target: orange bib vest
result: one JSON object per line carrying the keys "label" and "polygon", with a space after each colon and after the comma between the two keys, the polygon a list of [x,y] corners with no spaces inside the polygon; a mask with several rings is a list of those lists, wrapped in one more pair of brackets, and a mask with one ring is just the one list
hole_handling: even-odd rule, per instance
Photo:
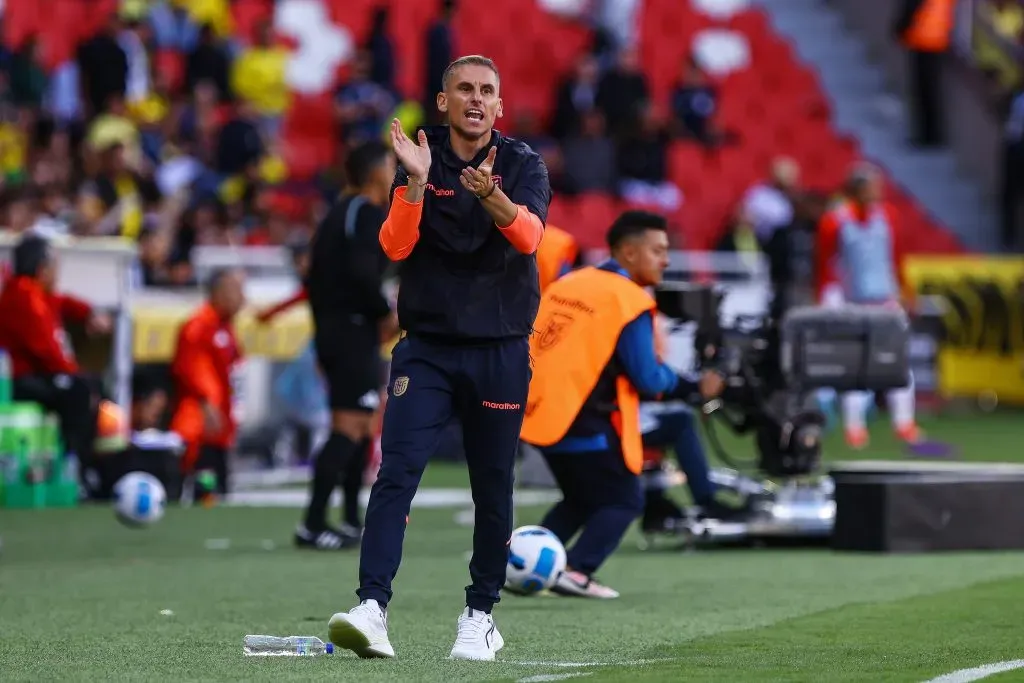
{"label": "orange bib vest", "polygon": [[[555,445],[564,437],[582,409],[612,357],[622,329],[643,313],[655,311],[655,302],[649,293],[619,273],[586,267],[556,280],[542,296],[534,332],[530,339],[530,350],[534,364],[521,435],[523,441],[539,447]],[[639,394],[626,376],[616,377],[617,412],[612,414],[612,421],[620,437],[624,461],[630,471],[639,475],[643,462],[642,439],[639,422]]]}
{"label": "orange bib vest", "polygon": [[545,229],[543,237],[536,253],[539,276],[540,292],[544,292],[550,284],[558,278],[563,266],[567,263],[571,264],[575,261],[578,251],[578,247],[574,238],[567,232],[549,224]]}
{"label": "orange bib vest", "polygon": [[950,36],[953,26],[956,0],[926,0],[914,15],[909,28],[905,32],[903,36],[903,42],[910,49],[920,52],[943,52],[948,48],[950,41]]}

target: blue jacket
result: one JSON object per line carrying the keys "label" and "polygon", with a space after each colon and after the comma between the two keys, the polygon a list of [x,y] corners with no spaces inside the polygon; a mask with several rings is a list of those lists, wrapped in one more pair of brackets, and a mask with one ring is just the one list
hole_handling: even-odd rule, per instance
{"label": "blue jacket", "polygon": [[[539,155],[523,142],[492,132],[492,143],[468,163],[460,159],[450,147],[448,126],[425,128],[432,157],[420,223],[420,237],[409,257],[402,262],[398,309],[401,326],[411,334],[433,337],[443,341],[464,342],[485,341],[529,336],[538,310],[540,297],[536,256],[521,254],[494,225],[494,221],[474,195],[462,187],[459,179],[462,169],[482,163],[492,145],[498,148],[493,174],[500,177],[501,189],[516,205],[523,205],[543,222],[546,218],[551,196],[548,173]],[[405,170],[399,167],[391,192],[409,182]]]}

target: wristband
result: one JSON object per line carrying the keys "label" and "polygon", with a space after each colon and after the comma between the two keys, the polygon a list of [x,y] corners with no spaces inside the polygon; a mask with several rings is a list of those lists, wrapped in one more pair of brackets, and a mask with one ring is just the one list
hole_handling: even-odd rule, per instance
{"label": "wristband", "polygon": [[487,198],[493,194],[496,188],[496,183],[492,182],[490,189],[487,194],[481,195],[477,195],[479,200],[483,200]]}

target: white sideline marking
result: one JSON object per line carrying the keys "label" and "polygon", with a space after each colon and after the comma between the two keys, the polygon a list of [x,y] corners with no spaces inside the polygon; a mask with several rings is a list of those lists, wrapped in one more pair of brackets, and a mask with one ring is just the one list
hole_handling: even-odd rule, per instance
{"label": "white sideline marking", "polygon": [[516,683],[544,683],[554,681],[558,681],[591,675],[589,672],[577,672],[579,673],[555,674],[545,674],[532,676],[519,679]]}
{"label": "white sideline marking", "polygon": [[608,662],[567,662],[545,661],[508,661],[503,663],[520,666],[564,668],[582,668],[616,666],[640,666],[650,664],[676,661],[678,658],[656,658],[652,659],[644,659],[628,660]]}
{"label": "white sideline marking", "polygon": [[1024,669],[1024,659],[1019,659],[993,663],[971,668],[958,670],[929,680],[924,683],[968,683],[986,678],[993,675],[1013,670]]}
{"label": "white sideline marking", "polygon": [[[225,504],[232,507],[272,507],[301,508],[307,504],[309,495],[307,489],[292,489],[264,490],[254,489],[234,492],[228,495]],[[473,506],[471,492],[467,489],[426,488],[418,491],[413,500],[412,507],[417,508],[440,508]],[[560,497],[557,492],[551,491],[532,490],[517,492],[513,498],[516,505],[532,505],[549,504],[557,501]],[[331,500],[332,507],[340,502],[340,495],[336,490]],[[361,503],[365,506],[369,495],[368,491],[364,491],[360,497]]]}

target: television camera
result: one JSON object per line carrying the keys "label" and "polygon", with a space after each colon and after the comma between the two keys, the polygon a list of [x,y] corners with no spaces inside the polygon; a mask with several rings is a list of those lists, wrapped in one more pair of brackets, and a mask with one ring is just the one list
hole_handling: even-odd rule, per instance
{"label": "television camera", "polygon": [[[835,308],[808,306],[792,308],[778,319],[767,316],[737,316],[727,327],[722,320],[723,292],[710,285],[677,282],[664,284],[656,293],[658,309],[677,327],[692,327],[695,362],[697,370],[714,369],[727,377],[727,387],[721,396],[701,406],[709,442],[716,454],[730,469],[715,469],[712,474],[719,486],[749,500],[751,513],[747,522],[710,525],[691,519],[686,533],[708,539],[775,537],[829,537],[835,511],[831,480],[819,472],[826,418],[818,408],[816,392],[824,388],[845,391],[884,391],[906,386],[909,375],[909,321],[902,309],[852,305]],[[738,435],[752,434],[757,461],[740,462],[724,450],[714,428],[716,420]]]}

